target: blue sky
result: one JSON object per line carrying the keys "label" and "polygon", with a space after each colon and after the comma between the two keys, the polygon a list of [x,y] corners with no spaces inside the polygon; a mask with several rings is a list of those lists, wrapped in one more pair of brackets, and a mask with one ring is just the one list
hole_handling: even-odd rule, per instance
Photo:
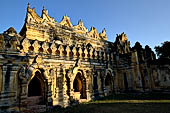
{"label": "blue sky", "polygon": [[30,3],[31,7],[35,7],[35,10],[40,16],[43,6],[49,10],[49,16],[54,17],[57,22],[60,22],[63,16],[65,15],[69,16],[73,25],[77,25],[79,18],[83,21],[85,26],[90,30],[92,26],[97,28],[98,32],[101,32],[103,28],[106,28],[108,39],[110,41],[115,41],[116,35],[124,32],[126,33],[128,38],[131,43],[132,47],[137,40],[144,46],[149,44],[152,49],[156,45],[161,45],[159,44],[165,41],[170,41],[170,0],[1,0],[0,5],[0,34],[6,30],[11,26],[15,28],[19,32],[24,24],[24,20],[26,15],[26,10],[28,2]]}

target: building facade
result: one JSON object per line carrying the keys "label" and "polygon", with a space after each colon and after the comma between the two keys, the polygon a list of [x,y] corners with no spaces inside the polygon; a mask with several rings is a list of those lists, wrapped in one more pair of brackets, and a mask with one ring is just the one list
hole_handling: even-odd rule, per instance
{"label": "building facade", "polygon": [[76,26],[72,25],[69,17],[64,16],[61,22],[58,23],[48,15],[48,11],[43,8],[41,17],[37,15],[34,8],[32,9],[28,3],[25,22],[23,27],[19,34],[12,27],[0,35],[0,109],[3,111],[23,111],[28,109],[32,105],[39,104],[43,105],[47,108],[51,106],[68,106],[74,101],[85,102],[97,98],[118,93],[151,91],[165,86],[169,87],[169,82],[165,83],[161,74],[164,74],[169,81],[170,70],[170,65],[163,66],[165,70],[162,71],[162,68],[152,62],[156,61],[154,52],[147,46],[144,48],[141,47],[140,43],[136,43],[132,49],[125,33],[117,35],[115,42],[111,42],[107,41],[106,31],[105,29],[100,33],[97,32],[96,28],[92,27],[90,31],[84,27],[83,22],[80,20]]}

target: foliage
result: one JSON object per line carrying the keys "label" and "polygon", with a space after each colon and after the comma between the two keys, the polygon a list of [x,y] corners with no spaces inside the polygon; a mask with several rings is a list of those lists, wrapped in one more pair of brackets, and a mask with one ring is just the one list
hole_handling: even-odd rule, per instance
{"label": "foliage", "polygon": [[168,41],[165,42],[161,44],[163,45],[159,46],[155,46],[155,50],[158,57],[161,58],[170,58],[170,42]]}

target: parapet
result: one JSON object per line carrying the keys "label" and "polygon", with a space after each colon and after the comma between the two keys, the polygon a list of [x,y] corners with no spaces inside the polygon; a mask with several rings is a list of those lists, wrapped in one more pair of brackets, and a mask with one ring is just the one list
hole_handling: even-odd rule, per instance
{"label": "parapet", "polygon": [[81,19],[76,26],[71,23],[69,16],[63,16],[62,20],[58,24],[58,22],[53,19],[55,18],[50,17],[48,11],[43,6],[43,8],[42,12],[41,17],[35,12],[35,8],[31,8],[30,5],[31,4],[28,4],[26,16],[25,22],[24,26],[21,31],[21,35],[28,38],[29,39],[34,40],[36,39],[40,41],[48,41],[48,43],[51,39],[50,38],[52,37],[51,29],[55,29],[55,32],[57,32],[65,30],[64,32],[72,33],[83,36],[83,37],[88,38],[94,40],[98,40],[98,41],[102,40],[103,41],[107,40],[106,31],[106,29],[102,29],[104,30],[100,33],[98,33],[96,28],[92,27],[90,31],[85,27]]}

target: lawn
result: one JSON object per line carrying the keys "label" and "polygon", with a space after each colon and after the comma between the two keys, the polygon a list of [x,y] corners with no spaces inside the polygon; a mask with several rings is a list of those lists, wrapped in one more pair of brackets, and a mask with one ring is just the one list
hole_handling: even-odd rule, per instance
{"label": "lawn", "polygon": [[170,113],[170,104],[168,103],[108,103],[104,102],[106,103],[94,103],[82,104],[70,107],[64,109],[63,107],[62,109],[60,108],[59,110],[55,109],[52,111],[47,113]]}
{"label": "lawn", "polygon": [[170,95],[168,94],[145,94],[135,95],[135,96],[131,94],[124,94],[122,95],[117,95],[101,98],[97,100],[86,103],[84,103],[80,104],[65,108],[56,107],[51,111],[45,112],[48,113],[170,113]]}

